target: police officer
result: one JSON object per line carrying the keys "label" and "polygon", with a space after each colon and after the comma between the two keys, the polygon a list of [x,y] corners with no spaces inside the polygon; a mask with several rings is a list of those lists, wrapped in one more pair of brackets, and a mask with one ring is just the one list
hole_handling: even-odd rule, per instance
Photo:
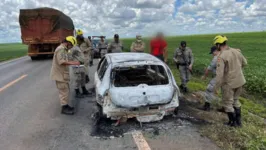
{"label": "police officer", "polygon": [[208,67],[205,71],[205,73],[203,77],[202,76],[202,80],[205,80],[208,76],[210,70],[213,74],[213,77],[209,83],[206,90],[204,100],[205,98],[205,104],[203,108],[203,110],[208,111],[210,111],[210,105],[211,101],[215,99],[214,91],[213,87],[214,88],[216,81],[216,70],[217,62],[217,58],[220,52],[221,51],[218,51],[216,46],[212,46],[214,47],[211,47],[211,50],[209,54],[212,54],[213,56],[213,58],[209,66]]}
{"label": "police officer", "polygon": [[136,36],[136,41],[133,42],[130,49],[132,53],[133,52],[144,52],[145,48],[145,44],[142,40],[141,36],[139,35]]}
{"label": "police officer", "polygon": [[192,51],[187,45],[185,41],[182,41],[179,48],[177,48],[174,54],[174,59],[173,57],[175,64],[176,62],[177,68],[178,68],[180,72],[180,76],[182,84],[180,85],[180,89],[185,93],[189,92],[188,91],[187,84],[189,82],[192,71],[192,66],[194,62],[193,54]]}
{"label": "police officer", "polygon": [[104,38],[106,37],[102,36],[100,38],[99,44],[98,42],[97,49],[98,49],[101,56],[102,58],[107,52],[107,47],[108,45]]}
{"label": "police officer", "polygon": [[[72,60],[77,61],[78,61],[83,65],[77,66],[72,66],[73,70],[74,82],[75,91],[76,95],[75,94],[76,98],[83,98],[83,95],[87,95],[92,94],[88,92],[85,86],[86,81],[85,72],[84,60],[84,56],[79,47],[78,46],[74,46],[71,50],[71,56]],[[79,88],[82,88],[82,95],[80,92]]]}
{"label": "police officer", "polygon": [[107,49],[108,51],[108,53],[118,53],[122,52],[123,48],[122,42],[119,40],[119,36],[120,35],[116,34],[114,36],[114,41],[109,44]]}
{"label": "police officer", "polygon": [[229,123],[228,121],[227,125],[232,126],[241,126],[241,105],[239,101],[239,97],[241,93],[243,85],[244,85],[246,81],[244,76],[243,73],[242,68],[247,65],[247,61],[239,49],[232,48],[227,45],[227,41],[228,41],[227,37],[222,35],[219,35],[214,38],[213,42],[217,47],[220,52],[220,54],[217,61],[216,80],[215,90],[217,94],[217,90],[221,87],[222,93],[222,98],[223,106],[228,115]]}
{"label": "police officer", "polygon": [[69,70],[68,66],[71,65],[80,65],[80,62],[78,61],[69,61],[68,59],[68,55],[69,51],[76,43],[75,39],[73,36],[69,36],[65,38],[65,39],[55,50],[52,64],[51,73],[50,75],[52,80],[55,80],[58,91],[59,89],[59,94],[60,102],[62,107],[61,112],[63,114],[69,115],[73,115],[74,113],[74,108],[70,106],[69,105],[69,78],[70,80],[69,74]]}
{"label": "police officer", "polygon": [[88,71],[88,67],[90,62],[92,50],[91,42],[88,40],[90,39],[84,38],[83,33],[83,31],[79,29],[76,31],[77,35],[77,40],[81,41],[80,40],[83,42],[80,44],[79,43],[79,48],[80,48],[84,55],[84,64],[86,71],[86,83],[90,82],[89,81]]}

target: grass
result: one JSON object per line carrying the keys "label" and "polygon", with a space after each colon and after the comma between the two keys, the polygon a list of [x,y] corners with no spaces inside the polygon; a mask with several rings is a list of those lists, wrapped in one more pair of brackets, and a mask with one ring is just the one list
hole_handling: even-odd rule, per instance
{"label": "grass", "polygon": [[[243,150],[262,150],[266,149],[266,127],[265,123],[266,113],[266,107],[265,107],[256,101],[241,97],[240,100],[242,104],[242,116],[243,128],[232,128],[226,126],[222,124],[227,121],[227,117],[225,114],[215,111],[216,109],[221,107],[221,102],[213,102],[212,106],[213,108],[212,112],[207,112],[196,109],[200,106],[204,104],[203,99],[198,98],[201,103],[195,103],[189,106],[193,109],[192,117],[209,122],[210,123],[206,124],[200,125],[200,132],[203,136],[207,136],[209,138],[219,146],[223,149],[228,150],[238,149]],[[200,91],[204,91],[207,85],[207,81],[200,80],[198,77],[192,77],[191,81],[189,82],[188,86],[193,93]],[[176,69],[172,68],[176,81],[178,82],[180,81],[179,77],[179,73]],[[189,109],[188,112],[192,112]],[[187,96],[190,97],[192,94]]]}
{"label": "grass", "polygon": [[[203,135],[208,137],[212,140],[219,146],[224,149],[258,150],[262,150],[266,149],[266,131],[264,119],[266,116],[266,104],[265,100],[266,90],[266,77],[265,79],[266,71],[266,53],[265,49],[266,45],[266,32],[252,32],[250,33],[236,33],[226,34],[229,40],[229,45],[234,48],[239,48],[247,59],[248,61],[248,65],[244,70],[244,72],[247,82],[244,89],[249,93],[244,95],[245,98],[241,97],[240,100],[242,104],[243,128],[231,128],[223,125],[223,122],[228,121],[226,115],[215,111],[207,112],[203,112],[196,109],[194,104],[192,107],[196,113],[194,115],[204,120],[211,122],[210,124],[207,124],[200,127],[200,131]],[[168,63],[175,77],[177,83],[180,84],[179,73],[172,61],[173,55],[175,50],[179,45],[180,41],[185,40],[187,43],[188,47],[192,48],[195,60],[195,64],[193,66],[193,71],[194,73],[188,85],[189,89],[193,92],[200,91],[205,91],[208,81],[202,81],[199,77],[203,75],[204,70],[209,64],[212,58],[208,53],[212,44],[212,40],[215,35],[194,35],[192,36],[169,37],[165,38],[168,44]],[[129,51],[130,46],[134,39],[123,39],[123,43],[126,50]],[[149,52],[149,39],[144,39],[146,46],[146,52]],[[219,107],[220,103],[212,105],[215,107]]]}
{"label": "grass", "polygon": [[3,61],[16,58],[23,56],[25,56],[27,53],[27,45],[25,45],[18,43],[13,43],[11,44],[0,44],[0,62]]}
{"label": "grass", "polygon": [[[258,93],[266,95],[266,80],[265,76],[266,72],[266,57],[266,53],[265,49],[266,45],[266,32],[252,32],[248,33],[234,33],[226,34],[229,40],[229,45],[234,48],[239,48],[247,59],[248,61],[248,65],[244,71],[246,78],[247,82],[245,86],[246,90],[252,93]],[[215,35],[194,35],[192,36],[168,37],[166,40],[168,44],[168,61],[172,62],[173,55],[175,50],[179,45],[182,40],[188,41],[187,42],[188,47],[192,48],[194,56],[195,62],[193,68],[193,72],[197,75],[202,75],[204,70],[209,64],[213,56],[209,55],[210,48],[212,45],[212,41]],[[131,44],[134,39],[124,39],[123,43],[126,50],[129,50]],[[149,39],[144,39],[146,46],[146,51],[149,52]]]}

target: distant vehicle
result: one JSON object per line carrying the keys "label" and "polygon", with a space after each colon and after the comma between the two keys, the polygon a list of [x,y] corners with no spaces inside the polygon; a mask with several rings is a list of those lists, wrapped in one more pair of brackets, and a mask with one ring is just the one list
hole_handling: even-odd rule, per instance
{"label": "distant vehicle", "polygon": [[[100,48],[99,49],[98,44],[100,40],[100,39],[102,36],[92,36],[92,44],[94,52],[94,58],[102,58],[107,52],[107,45],[106,48]],[[107,42],[105,38],[105,36],[102,37],[104,37],[105,41],[106,45],[107,43]]]}
{"label": "distant vehicle", "polygon": [[39,8],[35,9],[20,9],[19,21],[21,30],[21,36],[23,44],[28,44],[28,56],[30,56],[32,60],[37,60],[40,56],[53,55],[56,48],[64,39],[64,38],[68,36],[73,35],[74,31],[74,25],[72,19],[60,11],[50,8]]}
{"label": "distant vehicle", "polygon": [[141,53],[114,53],[110,54],[106,54],[99,62],[95,76],[96,101],[98,107],[98,111],[101,117],[110,118],[113,120],[117,120],[121,118],[135,118],[140,122],[149,122],[161,120],[164,116],[176,113],[178,109],[180,92],[172,73],[168,66],[163,62],[157,58],[149,54]]}

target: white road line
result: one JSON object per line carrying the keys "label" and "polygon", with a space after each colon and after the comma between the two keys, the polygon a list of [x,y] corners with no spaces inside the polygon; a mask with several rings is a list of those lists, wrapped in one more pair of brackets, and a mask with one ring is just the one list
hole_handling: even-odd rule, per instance
{"label": "white road line", "polygon": [[25,56],[18,58],[9,60],[7,61],[0,62],[0,66],[3,65],[14,62],[20,60],[27,58],[29,56]]}
{"label": "white road line", "polygon": [[26,77],[28,75],[22,75],[22,76],[10,82],[3,87],[0,88],[0,92],[1,92],[14,84]]}
{"label": "white road line", "polygon": [[132,131],[132,136],[138,148],[138,150],[151,150],[150,146],[148,144],[143,135],[140,131],[134,131],[133,133]]}

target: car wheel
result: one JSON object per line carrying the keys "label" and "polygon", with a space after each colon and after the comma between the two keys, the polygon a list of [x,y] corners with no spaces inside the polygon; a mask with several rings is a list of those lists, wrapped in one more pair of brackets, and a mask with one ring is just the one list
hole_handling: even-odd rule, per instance
{"label": "car wheel", "polygon": [[179,111],[179,107],[176,107],[174,111],[174,115],[176,115],[177,116]]}

